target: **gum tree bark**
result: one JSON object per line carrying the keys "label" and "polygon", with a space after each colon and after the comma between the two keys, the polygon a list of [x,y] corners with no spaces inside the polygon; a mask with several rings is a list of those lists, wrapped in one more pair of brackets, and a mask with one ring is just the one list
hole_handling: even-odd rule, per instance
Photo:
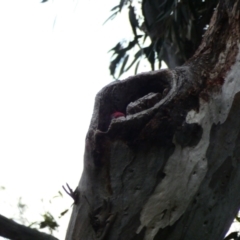
{"label": "gum tree bark", "polygon": [[[240,0],[221,0],[214,14],[208,29],[198,50],[192,58],[181,67],[170,70],[163,70],[139,74],[122,81],[113,82],[101,90],[96,97],[92,120],[87,134],[84,159],[84,170],[79,184],[74,193],[75,202],[67,233],[67,240],[156,240],[216,240],[223,239],[240,206],[240,193],[239,189],[240,175],[240,55],[239,47],[240,31]],[[111,114],[116,111],[125,113],[126,117],[111,119]]]}

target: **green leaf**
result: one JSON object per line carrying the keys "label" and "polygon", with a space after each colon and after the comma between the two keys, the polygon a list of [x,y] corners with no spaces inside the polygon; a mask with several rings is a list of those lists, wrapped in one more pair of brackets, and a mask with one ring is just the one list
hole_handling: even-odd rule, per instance
{"label": "green leaf", "polygon": [[114,54],[118,52],[122,49],[122,45],[120,41],[119,43],[116,43],[118,44],[114,46],[116,47],[114,47],[107,52],[109,53],[110,51],[114,51]]}
{"label": "green leaf", "polygon": [[158,9],[165,9],[166,1],[167,0],[163,1],[158,5]]}
{"label": "green leaf", "polygon": [[114,7],[109,11],[113,11],[121,7],[118,5]]}
{"label": "green leaf", "polygon": [[239,223],[240,221],[240,217],[236,216],[235,218]]}
{"label": "green leaf", "polygon": [[126,71],[124,69],[129,58],[129,55],[126,55],[123,61],[119,74],[118,78]]}
{"label": "green leaf", "polygon": [[111,16],[110,14],[110,18],[109,16],[104,22],[103,25],[110,20],[113,20],[116,16],[119,11],[114,12]]}
{"label": "green leaf", "polygon": [[144,44],[148,36],[149,35],[145,34],[143,40],[143,44]]}
{"label": "green leaf", "polygon": [[179,35],[178,26],[176,22],[173,22],[173,31],[176,38],[175,41],[175,43],[178,47],[179,51],[182,56],[185,61],[186,59],[186,57],[184,51],[183,53],[182,43],[183,41]]}
{"label": "green leaf", "polygon": [[31,227],[38,224],[38,222],[33,222],[29,224],[28,227]]}
{"label": "green leaf", "polygon": [[63,197],[63,193],[62,195],[61,191],[58,191],[58,195],[52,197],[55,198]]}
{"label": "green leaf", "polygon": [[69,210],[70,209],[68,209],[64,210],[64,211],[60,213],[60,217],[58,218],[60,218],[66,214]]}
{"label": "green leaf", "polygon": [[237,230],[236,232],[233,232],[229,234],[229,235],[224,238],[224,240],[238,240],[239,239]]}
{"label": "green leaf", "polygon": [[188,24],[191,18],[191,17],[187,8],[184,4],[181,4],[181,7],[180,7],[182,14],[184,18],[181,19],[185,20],[185,24]]}
{"label": "green leaf", "polygon": [[110,72],[111,75],[114,76],[116,71],[117,66],[125,55],[127,50],[126,47],[125,49],[121,49],[121,51],[119,51],[115,59],[111,61],[109,68]]}
{"label": "green leaf", "polygon": [[119,9],[120,13],[123,7],[127,2],[129,0],[120,0],[119,7]]}
{"label": "green leaf", "polygon": [[125,71],[128,71],[134,64],[141,56],[143,51],[142,50],[141,48],[134,56],[134,59],[130,65],[129,65]]}
{"label": "green leaf", "polygon": [[178,1],[179,0],[167,0],[166,3],[165,7],[165,11],[169,9],[172,9],[173,11],[174,5],[177,5]]}
{"label": "green leaf", "polygon": [[170,14],[172,11],[172,9],[169,9],[167,12],[163,13],[162,13],[159,15],[158,16],[156,22],[159,22],[166,18],[170,16]]}
{"label": "green leaf", "polygon": [[163,43],[162,46],[161,45],[160,50],[158,54],[159,66],[160,69],[161,67],[161,63],[163,55]]}
{"label": "green leaf", "polygon": [[129,19],[130,23],[134,36],[137,36],[136,28],[139,27],[138,21],[136,17],[135,11],[133,10],[135,10],[134,7],[133,8],[130,4],[129,9]]}
{"label": "green leaf", "polygon": [[139,60],[136,65],[134,73],[136,76],[140,62],[140,60]]}
{"label": "green leaf", "polygon": [[48,212],[47,212],[43,215],[42,215],[44,219],[43,221],[39,223],[40,227],[40,229],[48,227],[50,230],[54,230],[59,226],[57,222],[55,220],[53,216]]}
{"label": "green leaf", "polygon": [[166,1],[159,6],[160,14],[157,16],[156,21],[157,22],[159,22],[166,18],[170,16],[171,12],[175,11],[174,10],[174,6],[175,2],[174,1],[176,0],[168,0]]}
{"label": "green leaf", "polygon": [[154,70],[155,56],[155,52],[153,48],[153,44],[151,44],[147,47],[143,48],[144,53],[149,62],[151,66],[151,69]]}
{"label": "green leaf", "polygon": [[196,10],[196,9],[193,4],[192,1],[193,0],[188,0],[188,4],[190,11],[193,16],[194,20],[197,20],[198,19],[198,15],[199,15]]}

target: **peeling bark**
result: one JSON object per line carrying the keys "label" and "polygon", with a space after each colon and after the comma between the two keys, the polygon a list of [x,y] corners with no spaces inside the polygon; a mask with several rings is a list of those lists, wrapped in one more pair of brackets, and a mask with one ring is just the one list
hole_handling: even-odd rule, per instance
{"label": "peeling bark", "polygon": [[[84,159],[84,170],[78,187],[79,199],[74,206],[66,238],[70,240],[106,239],[117,240],[156,240],[160,239],[171,240],[216,240],[223,239],[240,206],[240,192],[238,188],[240,180],[240,163],[239,159],[240,139],[240,61],[239,41],[240,37],[239,0],[222,0],[215,12],[208,30],[199,49],[191,59],[181,67],[170,70],[163,70],[139,74],[122,81],[113,82],[101,90],[96,97],[93,117],[87,134]],[[127,116],[111,119],[111,114],[116,111],[123,113]]]}

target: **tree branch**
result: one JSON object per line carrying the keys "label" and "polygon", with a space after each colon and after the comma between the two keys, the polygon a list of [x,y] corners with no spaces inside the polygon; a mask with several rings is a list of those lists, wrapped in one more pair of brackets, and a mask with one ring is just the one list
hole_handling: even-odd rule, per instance
{"label": "tree branch", "polygon": [[57,238],[45,233],[37,231],[36,229],[33,229],[29,227],[24,226],[13,221],[1,215],[0,216],[0,236],[2,236],[12,240],[57,240]]}

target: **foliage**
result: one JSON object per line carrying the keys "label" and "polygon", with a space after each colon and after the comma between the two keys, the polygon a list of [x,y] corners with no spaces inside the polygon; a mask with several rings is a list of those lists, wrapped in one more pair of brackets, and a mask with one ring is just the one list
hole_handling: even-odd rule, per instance
{"label": "foliage", "polygon": [[225,240],[240,240],[239,233],[237,232],[233,232],[231,233],[227,236],[223,239]]}
{"label": "foliage", "polygon": [[[51,234],[55,230],[59,227],[59,225],[53,216],[49,211],[46,211],[42,216],[43,220],[39,222],[33,223],[39,225],[39,227],[40,229],[47,228]],[[58,191],[58,194],[53,197],[52,199],[61,198],[63,197],[63,195],[61,191]],[[65,215],[69,210],[68,208],[60,213],[58,217],[59,219]],[[52,204],[52,200],[48,200],[50,201],[48,202]]]}
{"label": "foliage", "polygon": [[53,230],[56,230],[59,225],[58,224],[50,212],[46,212],[46,213],[42,215],[43,219],[44,220],[39,223],[40,229],[44,228],[48,228],[51,234]]}
{"label": "foliage", "polygon": [[[105,22],[112,20],[125,9],[128,13],[129,23],[133,32],[132,40],[124,44],[125,40],[121,40],[110,50],[113,54],[113,58],[110,63],[110,73],[114,78],[118,78],[124,73],[134,66],[136,74],[142,58],[146,58],[150,65],[153,71],[157,62],[161,69],[161,62],[164,61],[170,69],[182,64],[193,55],[200,43],[203,35],[208,26],[212,14],[217,5],[219,0],[137,0],[119,0],[119,4],[113,7],[110,11],[111,13]],[[48,0],[41,0],[42,3],[48,2]],[[151,43],[146,46],[146,41]]]}
{"label": "foliage", "polygon": [[[128,0],[120,0],[118,5],[111,9],[111,14],[107,21],[112,19],[122,12],[123,8],[128,8],[129,22],[131,26],[133,35],[133,40],[128,42],[127,47],[124,47],[121,41],[113,48],[109,51],[112,51],[114,57],[110,64],[110,74],[115,77],[117,70],[120,76],[131,68],[135,63],[135,73],[137,69],[142,56],[144,56],[150,63],[152,70],[154,70],[155,62],[159,62],[159,67],[161,67],[161,62],[164,61],[170,68],[184,63],[187,59],[191,57],[199,45],[215,8],[219,0],[162,0],[144,0],[140,1]],[[136,47],[138,48],[131,62],[129,63],[131,52]],[[151,38],[151,43],[147,46],[144,45],[146,38]],[[143,11],[141,14],[139,10]]]}
{"label": "foliage", "polygon": [[[28,206],[24,203],[23,202],[21,196],[18,200],[17,206],[18,210],[18,217],[16,217],[13,219],[18,221],[17,222],[29,227],[34,227],[37,229],[43,229],[43,228],[47,229],[50,234],[52,234],[55,229],[56,231],[59,226],[58,222],[57,221],[54,217],[50,211],[45,211],[41,216],[42,220],[38,221],[30,222],[28,220],[25,216],[26,215],[26,211],[28,208]],[[47,201],[51,204],[53,203],[52,201],[57,198],[62,198],[63,196],[62,192],[61,191],[57,191],[59,192],[49,200]],[[70,208],[66,209],[59,214],[58,219],[62,218],[69,210],[69,209]]]}
{"label": "foliage", "polygon": [[[27,205],[22,202],[22,198],[20,197],[17,204],[18,209],[19,213],[19,217],[16,220],[24,225],[28,225],[29,227],[33,227],[33,226],[40,229],[47,228],[50,233],[52,234],[53,230],[56,230],[59,226],[57,222],[53,216],[49,211],[47,211],[41,215],[43,219],[41,221],[37,221],[29,223],[29,222],[25,216],[25,213],[28,207],[27,206]],[[53,199],[58,197],[62,197],[62,193],[59,191],[58,190],[58,195],[54,196]],[[61,215],[58,217],[60,218],[65,215],[65,214],[68,210],[68,209],[59,214]],[[49,203],[52,203],[51,199],[50,201],[49,199]]]}

